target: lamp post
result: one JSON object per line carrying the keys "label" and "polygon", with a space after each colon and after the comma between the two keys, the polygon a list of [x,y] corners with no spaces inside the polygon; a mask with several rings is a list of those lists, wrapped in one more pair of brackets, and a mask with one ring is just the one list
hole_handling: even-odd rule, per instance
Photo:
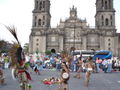
{"label": "lamp post", "polygon": [[74,28],[73,26],[74,31],[74,35],[73,46],[75,51],[75,43],[76,43],[75,39],[76,35],[75,37],[76,33],[75,35],[76,23],[76,19],[74,22]]}
{"label": "lamp post", "polygon": [[71,49],[72,53],[73,51],[73,55],[74,57],[75,45],[75,23],[74,21],[73,32],[74,32],[73,37],[73,47]]}

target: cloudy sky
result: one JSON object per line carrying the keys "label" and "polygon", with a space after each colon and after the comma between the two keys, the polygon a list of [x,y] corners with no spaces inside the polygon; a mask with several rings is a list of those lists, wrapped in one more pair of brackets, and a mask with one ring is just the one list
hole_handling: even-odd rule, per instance
{"label": "cloudy sky", "polygon": [[[14,25],[17,29],[18,37],[22,45],[29,42],[29,36],[31,31],[32,25],[32,11],[34,8],[34,0],[0,0],[0,39],[3,39],[10,42],[15,41],[15,40],[11,34],[7,31],[3,24],[10,26],[10,25]],[[50,10],[52,18],[51,19],[51,27],[56,27],[57,24],[59,24],[60,19],[64,20],[69,17],[69,9],[74,5],[76,8],[77,6],[78,16],[78,17],[82,19],[86,18],[87,19],[87,23],[91,26],[95,26],[95,18],[94,20],[95,13],[96,7],[95,9],[95,4],[96,0],[50,0],[51,2],[51,8]],[[119,26],[120,18],[120,0],[114,0],[114,7],[116,11],[116,24],[117,32],[120,32],[120,24]]]}

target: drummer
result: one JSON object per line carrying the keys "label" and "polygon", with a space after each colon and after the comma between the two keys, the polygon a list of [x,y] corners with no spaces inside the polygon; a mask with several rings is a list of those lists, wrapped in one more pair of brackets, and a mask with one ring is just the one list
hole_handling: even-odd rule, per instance
{"label": "drummer", "polygon": [[70,76],[69,73],[69,69],[66,63],[67,62],[62,62],[61,67],[62,67],[61,76],[61,83],[63,86],[62,85],[63,89],[64,90],[69,90],[67,89],[68,87],[68,81]]}

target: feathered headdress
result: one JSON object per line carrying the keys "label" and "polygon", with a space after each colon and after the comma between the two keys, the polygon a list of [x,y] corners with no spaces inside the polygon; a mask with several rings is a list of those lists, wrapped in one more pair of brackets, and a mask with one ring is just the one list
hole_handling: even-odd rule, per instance
{"label": "feathered headdress", "polygon": [[[13,52],[16,56],[17,61],[21,66],[23,58],[22,48],[17,36],[16,29],[14,26],[6,26],[6,25],[4,26],[8,29],[6,30],[10,30],[8,31],[13,35],[17,42],[18,47],[13,46],[16,47],[13,49],[17,49],[15,50],[17,51]],[[14,62],[14,61],[13,60],[13,62]]]}
{"label": "feathered headdress", "polygon": [[[13,47],[11,53],[12,51],[11,55],[12,54],[11,58],[12,60],[12,64],[14,65],[18,64],[18,68],[20,66],[21,69],[21,66],[24,66],[25,56],[23,52],[22,53],[22,48],[17,36],[16,30],[14,26],[10,27],[11,26],[5,26],[10,32],[14,37],[16,39],[17,43],[16,45],[14,42]],[[26,73],[26,77],[30,80],[32,80],[30,74],[25,70],[26,71],[22,71]],[[18,71],[18,73],[23,73],[20,71],[22,70]],[[14,77],[13,73],[12,76]],[[13,72],[14,72],[14,71],[13,70]]]}
{"label": "feathered headdress", "polygon": [[7,28],[17,41],[18,45],[20,45],[21,46],[17,36],[16,29],[14,26],[4,26]]}

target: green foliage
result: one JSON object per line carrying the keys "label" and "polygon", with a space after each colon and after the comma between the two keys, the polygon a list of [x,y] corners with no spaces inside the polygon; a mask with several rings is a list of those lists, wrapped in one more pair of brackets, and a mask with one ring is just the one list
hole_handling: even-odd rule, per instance
{"label": "green foliage", "polygon": [[29,44],[27,43],[25,43],[23,47],[24,52],[27,53],[29,52]]}
{"label": "green foliage", "polygon": [[8,53],[9,50],[12,44],[9,43],[9,42],[2,40],[0,40],[0,54],[3,53]]}
{"label": "green foliage", "polygon": [[36,53],[37,54],[40,52],[37,50]]}
{"label": "green foliage", "polygon": [[62,53],[60,54],[64,54],[68,53],[64,50],[60,52]]}
{"label": "green foliage", "polygon": [[50,50],[46,50],[45,53],[46,55],[50,55],[51,53],[51,51]]}

